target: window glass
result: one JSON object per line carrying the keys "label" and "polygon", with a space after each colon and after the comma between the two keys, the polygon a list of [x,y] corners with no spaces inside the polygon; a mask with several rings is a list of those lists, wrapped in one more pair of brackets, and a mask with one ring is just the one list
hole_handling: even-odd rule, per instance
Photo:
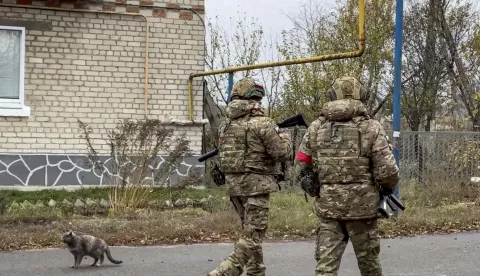
{"label": "window glass", "polygon": [[22,32],[19,30],[0,29],[0,99],[19,99],[20,87],[20,67],[21,45],[21,38]]}

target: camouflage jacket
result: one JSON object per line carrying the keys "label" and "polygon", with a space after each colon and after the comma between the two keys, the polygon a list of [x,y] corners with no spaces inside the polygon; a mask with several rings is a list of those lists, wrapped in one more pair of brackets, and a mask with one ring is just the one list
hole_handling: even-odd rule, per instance
{"label": "camouflage jacket", "polygon": [[292,157],[292,150],[291,139],[283,135],[279,135],[276,130],[276,123],[271,119],[265,116],[258,102],[246,100],[239,100],[235,99],[229,103],[226,111],[227,119],[219,126],[219,160],[220,170],[224,172],[227,189],[230,196],[249,196],[269,193],[277,191],[278,187],[276,179],[278,172],[278,167],[279,163],[287,160]]}
{"label": "camouflage jacket", "polygon": [[[382,186],[392,191],[396,186],[399,178],[399,171],[392,152],[392,147],[386,134],[381,124],[368,116],[365,106],[360,101],[348,99],[329,102],[325,106],[320,117],[311,124],[303,138],[295,162],[295,172],[297,176],[303,169],[311,169],[317,174],[320,185],[320,192],[315,203],[317,215],[323,217],[343,220],[356,219],[364,219],[377,217],[380,197],[378,187]],[[340,131],[339,137],[335,137],[334,131],[337,124],[348,126]]]}

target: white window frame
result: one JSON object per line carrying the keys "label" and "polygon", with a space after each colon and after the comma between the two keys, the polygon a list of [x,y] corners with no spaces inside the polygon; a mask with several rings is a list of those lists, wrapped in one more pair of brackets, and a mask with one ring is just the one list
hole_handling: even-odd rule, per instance
{"label": "white window frame", "polygon": [[25,91],[24,87],[25,69],[25,40],[26,34],[25,27],[7,26],[0,25],[0,30],[12,30],[21,31],[20,46],[20,70],[19,99],[8,99],[0,98],[0,117],[29,117],[31,113],[30,107],[24,105],[24,95]]}

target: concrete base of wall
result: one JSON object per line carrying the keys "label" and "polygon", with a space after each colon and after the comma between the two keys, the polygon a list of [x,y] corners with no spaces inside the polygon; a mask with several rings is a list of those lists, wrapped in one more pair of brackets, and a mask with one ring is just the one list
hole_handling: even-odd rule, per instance
{"label": "concrete base of wall", "polygon": [[[114,178],[119,176],[114,174],[109,156],[100,158],[105,164],[106,169],[102,171],[98,169],[94,169],[91,162],[85,155],[77,154],[60,155],[56,154],[0,154],[0,186],[22,186],[26,187],[33,186],[53,187],[60,186],[75,186],[90,185],[97,186],[108,185]],[[183,178],[198,173],[203,178],[205,169],[204,164],[198,162],[196,156],[192,156],[184,158],[180,166],[174,170],[170,177],[169,183],[173,185]],[[155,166],[151,166],[146,179],[153,182],[153,175],[164,166],[164,157],[160,156],[157,160]]]}
{"label": "concrete base of wall", "polygon": [[[80,185],[58,186],[22,186],[16,185],[18,186],[0,186],[0,191],[3,190],[12,190],[30,192],[34,191],[49,190],[54,190],[75,191],[81,189],[89,189],[104,188],[108,186],[90,185]],[[186,188],[188,189],[205,190],[207,186],[187,186]]]}

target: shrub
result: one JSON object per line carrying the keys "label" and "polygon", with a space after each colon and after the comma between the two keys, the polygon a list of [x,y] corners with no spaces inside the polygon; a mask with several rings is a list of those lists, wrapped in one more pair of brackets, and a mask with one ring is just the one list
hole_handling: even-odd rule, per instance
{"label": "shrub", "polygon": [[[148,206],[149,195],[152,191],[151,187],[155,185],[166,185],[171,186],[171,176],[180,164],[184,156],[189,153],[189,143],[183,134],[178,137],[173,137],[173,130],[163,127],[159,120],[148,119],[143,121],[124,120],[118,123],[116,128],[108,133],[107,144],[110,152],[106,161],[101,160],[91,141],[92,128],[79,120],[79,126],[87,143],[88,157],[95,169],[108,178],[106,183],[110,186],[109,195],[110,206],[113,212],[123,212]],[[166,157],[159,157],[159,153],[169,152]],[[110,175],[105,172],[109,171]]]}

